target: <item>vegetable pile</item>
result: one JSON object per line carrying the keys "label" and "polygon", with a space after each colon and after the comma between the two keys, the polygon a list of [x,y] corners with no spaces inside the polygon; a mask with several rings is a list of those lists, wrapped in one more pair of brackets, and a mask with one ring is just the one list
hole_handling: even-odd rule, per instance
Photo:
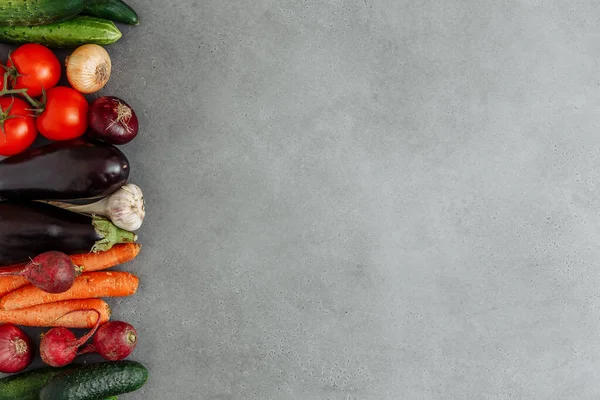
{"label": "vegetable pile", "polygon": [[[139,277],[129,272],[110,269],[136,259],[141,249],[136,232],[142,225],[146,214],[142,189],[129,181],[131,164],[119,146],[129,143],[139,135],[139,121],[131,105],[116,96],[102,95],[92,101],[86,96],[103,90],[109,81],[113,65],[108,51],[103,47],[120,39],[121,33],[114,22],[139,25],[137,13],[121,0],[0,0],[0,42],[16,46],[2,65],[0,80],[0,157],[0,207],[0,373],[15,374],[0,379],[0,399],[69,399],[74,400],[110,399],[140,389],[148,379],[148,370],[140,362],[125,360],[136,350],[138,331],[128,322],[111,320],[111,310],[105,299],[135,295],[139,286]],[[105,362],[85,365],[77,362],[79,357],[91,353],[99,355]],[[38,347],[21,327],[43,328]],[[70,55],[61,61],[52,48],[71,48]],[[35,357],[39,357],[47,367],[27,371]],[[63,64],[68,85],[60,84]],[[74,328],[89,329],[84,335],[75,335]],[[44,142],[33,146],[42,137]]]}

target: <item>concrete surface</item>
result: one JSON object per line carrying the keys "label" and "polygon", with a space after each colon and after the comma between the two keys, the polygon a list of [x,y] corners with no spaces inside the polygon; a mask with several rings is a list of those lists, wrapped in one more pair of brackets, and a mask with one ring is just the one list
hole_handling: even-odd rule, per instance
{"label": "concrete surface", "polygon": [[140,235],[144,248],[138,261],[123,267],[142,276],[141,291],[133,298],[112,302],[116,317],[136,324],[142,338],[133,358],[144,362],[152,372],[147,387],[122,399],[293,399],[303,400],[458,399],[597,399],[600,395],[600,255],[598,171],[600,166],[600,10],[595,1],[483,0],[416,1],[412,0],[226,0],[129,0],[143,19],[139,28],[124,28],[124,39],[109,48],[115,70],[104,93],[127,98],[141,117],[142,134],[125,149],[133,165],[132,180],[146,191],[148,216]]}

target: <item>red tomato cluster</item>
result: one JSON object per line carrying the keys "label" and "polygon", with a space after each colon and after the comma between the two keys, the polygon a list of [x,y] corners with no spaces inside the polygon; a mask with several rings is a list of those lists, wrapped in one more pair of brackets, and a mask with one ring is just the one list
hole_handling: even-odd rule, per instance
{"label": "red tomato cluster", "polygon": [[74,89],[64,86],[57,86],[61,76],[61,64],[52,51],[40,44],[24,44],[11,53],[7,62],[8,88],[4,88],[4,80],[0,80],[0,93],[21,90],[40,107],[34,107],[13,93],[0,97],[0,156],[9,156],[17,154],[28,148],[36,139],[38,132],[48,139],[57,141],[73,139],[84,134],[88,126],[88,103],[85,97]]}

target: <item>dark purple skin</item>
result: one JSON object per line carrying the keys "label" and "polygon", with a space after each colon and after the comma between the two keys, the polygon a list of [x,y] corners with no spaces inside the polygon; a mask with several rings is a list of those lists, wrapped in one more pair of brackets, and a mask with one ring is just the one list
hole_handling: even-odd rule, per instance
{"label": "dark purple skin", "polygon": [[91,199],[104,197],[115,192],[127,182],[130,171],[129,161],[123,153],[114,146],[108,144],[91,142],[81,138],[72,140],[57,142],[34,149],[30,149],[22,153],[0,161],[0,199],[25,201],[30,200],[60,200],[65,201],[83,199]]}
{"label": "dark purple skin", "polygon": [[[121,99],[113,96],[104,96],[97,99],[90,105],[89,116],[89,131],[87,136],[96,140],[100,140],[115,145],[123,145],[134,139],[138,135],[139,124],[137,116],[131,106]],[[118,116],[118,110],[122,112]]]}
{"label": "dark purple skin", "polygon": [[58,251],[70,254],[89,252],[97,241],[103,237],[95,230],[89,217],[45,204],[35,202],[29,203],[0,202],[0,265],[6,265],[29,261],[33,257],[48,251]]}

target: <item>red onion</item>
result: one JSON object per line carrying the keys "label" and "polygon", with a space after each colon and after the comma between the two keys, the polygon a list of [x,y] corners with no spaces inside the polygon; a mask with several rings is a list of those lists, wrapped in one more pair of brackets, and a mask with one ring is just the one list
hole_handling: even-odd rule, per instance
{"label": "red onion", "polygon": [[70,289],[80,271],[73,263],[69,256],[64,253],[55,251],[41,253],[24,266],[0,268],[0,276],[23,276],[27,278],[29,282],[44,291],[50,293],[62,293]]}
{"label": "red onion", "polygon": [[93,343],[85,347],[80,354],[95,352],[105,359],[111,361],[115,361],[124,359],[130,355],[136,347],[137,341],[137,332],[133,326],[123,321],[111,321],[101,326],[97,332],[93,339]]}
{"label": "red onion", "polygon": [[33,344],[30,338],[19,328],[11,324],[4,324],[0,326],[0,372],[5,373],[14,373],[22,371],[30,365],[32,361],[34,352],[33,349]]}
{"label": "red onion", "polygon": [[137,136],[139,127],[138,119],[134,111],[125,101],[113,96],[104,96],[97,99],[91,104],[89,114],[89,124],[90,130],[87,135],[91,138],[103,141],[115,145],[122,145],[128,143]]}

